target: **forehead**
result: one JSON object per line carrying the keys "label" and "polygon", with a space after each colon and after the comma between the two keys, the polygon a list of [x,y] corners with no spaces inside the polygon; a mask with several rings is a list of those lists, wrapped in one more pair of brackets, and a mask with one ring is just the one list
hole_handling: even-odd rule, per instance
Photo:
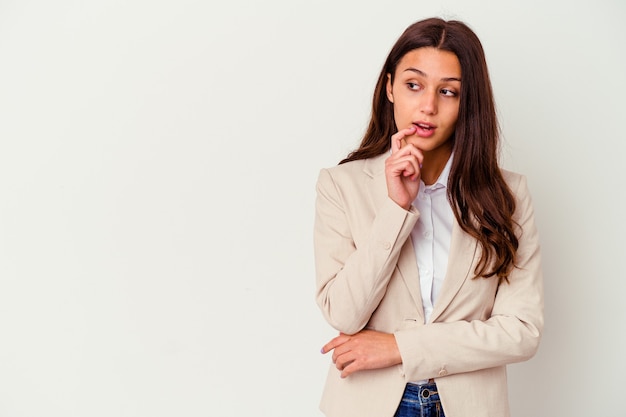
{"label": "forehead", "polygon": [[426,76],[430,78],[434,78],[438,79],[445,78],[461,78],[461,68],[460,63],[456,55],[452,52],[429,47],[425,47],[412,50],[404,55],[399,62],[396,68],[396,76],[406,72],[413,72],[412,69],[418,70]]}

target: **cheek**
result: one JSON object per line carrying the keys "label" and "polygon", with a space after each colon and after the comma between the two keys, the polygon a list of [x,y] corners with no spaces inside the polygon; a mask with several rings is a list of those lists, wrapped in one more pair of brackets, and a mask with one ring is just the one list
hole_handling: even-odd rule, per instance
{"label": "cheek", "polygon": [[447,116],[448,122],[449,125],[453,127],[455,126],[458,120],[458,106],[450,109]]}
{"label": "cheek", "polygon": [[402,125],[408,121],[412,121],[412,112],[410,108],[400,99],[396,99],[393,105],[394,116],[394,120],[395,120],[397,124]]}
{"label": "cheek", "polygon": [[398,107],[396,103],[393,103],[393,116],[396,127],[399,130],[403,122],[402,109]]}

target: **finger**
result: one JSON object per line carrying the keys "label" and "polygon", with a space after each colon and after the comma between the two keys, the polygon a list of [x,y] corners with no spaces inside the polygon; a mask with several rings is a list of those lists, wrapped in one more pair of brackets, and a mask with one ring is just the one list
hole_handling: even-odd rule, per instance
{"label": "finger", "polygon": [[402,136],[398,137],[397,134],[396,134],[391,137],[391,141],[392,155],[396,153],[400,150],[402,146],[401,142]]}
{"label": "finger", "polygon": [[350,352],[342,355],[334,362],[335,366],[338,370],[343,372],[345,369],[355,362],[357,356]]}
{"label": "finger", "polygon": [[423,159],[423,155],[422,151],[412,144],[407,142],[405,138],[404,137],[399,141],[406,142],[405,145],[394,154],[391,155],[397,157],[402,157],[408,155],[412,155],[418,159]]}
{"label": "finger", "polygon": [[321,353],[325,354],[346,342],[348,340],[348,336],[342,333],[340,333],[340,335],[334,338],[322,347],[321,352]]}
{"label": "finger", "polygon": [[341,378],[345,378],[358,371],[364,369],[360,362],[356,360],[353,360],[348,363],[346,363],[344,367],[341,369]]}
{"label": "finger", "polygon": [[346,360],[346,356],[345,355],[351,354],[352,349],[350,343],[343,343],[340,345],[336,346],[334,350],[333,351],[332,357],[333,363],[337,363],[338,359],[339,361],[342,356],[344,357],[344,363]]}
{"label": "finger", "polygon": [[396,152],[400,149],[407,144],[405,137],[413,134],[417,131],[415,126],[408,127],[410,128],[403,129],[392,135],[391,140],[392,150],[392,154]]}
{"label": "finger", "polygon": [[416,147],[412,144],[408,143],[400,149],[391,155],[388,159],[388,163],[392,164],[398,161],[402,161],[408,158],[414,159],[417,163],[417,166],[421,167],[424,157],[422,152]]}
{"label": "finger", "polygon": [[422,152],[412,144],[407,144],[397,155],[396,153],[396,158],[399,158],[398,161],[403,161],[408,160],[411,164],[415,166],[414,175],[419,175],[423,164],[424,156]]}
{"label": "finger", "polygon": [[388,166],[389,169],[389,173],[395,176],[408,177],[414,180],[419,176],[420,172],[419,161],[416,156],[412,155],[407,155],[403,157],[390,162]]}

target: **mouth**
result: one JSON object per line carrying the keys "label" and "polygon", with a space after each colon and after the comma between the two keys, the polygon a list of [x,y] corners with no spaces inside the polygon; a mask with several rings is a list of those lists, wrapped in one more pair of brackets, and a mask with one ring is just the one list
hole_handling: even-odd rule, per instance
{"label": "mouth", "polygon": [[435,133],[437,127],[430,123],[421,121],[419,122],[414,122],[413,125],[415,126],[416,130],[415,134],[419,137],[424,138],[428,138],[432,137]]}
{"label": "mouth", "polygon": [[429,131],[435,129],[435,125],[429,123],[423,122],[414,122],[413,125],[417,128],[421,130]]}

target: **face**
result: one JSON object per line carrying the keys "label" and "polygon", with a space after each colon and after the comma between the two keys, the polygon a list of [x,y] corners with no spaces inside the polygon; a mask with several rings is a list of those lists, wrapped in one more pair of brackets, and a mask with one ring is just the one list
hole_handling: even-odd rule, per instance
{"label": "face", "polygon": [[439,50],[431,47],[423,47],[409,52],[402,58],[397,66],[393,83],[389,73],[386,90],[388,99],[393,103],[394,115],[396,126],[399,130],[415,126],[416,132],[406,138],[406,142],[412,144],[424,152],[425,156],[438,153],[446,154],[446,160],[452,149],[452,144],[449,140],[455,128],[459,110],[459,98],[461,87],[461,67],[457,57],[453,52]]}

